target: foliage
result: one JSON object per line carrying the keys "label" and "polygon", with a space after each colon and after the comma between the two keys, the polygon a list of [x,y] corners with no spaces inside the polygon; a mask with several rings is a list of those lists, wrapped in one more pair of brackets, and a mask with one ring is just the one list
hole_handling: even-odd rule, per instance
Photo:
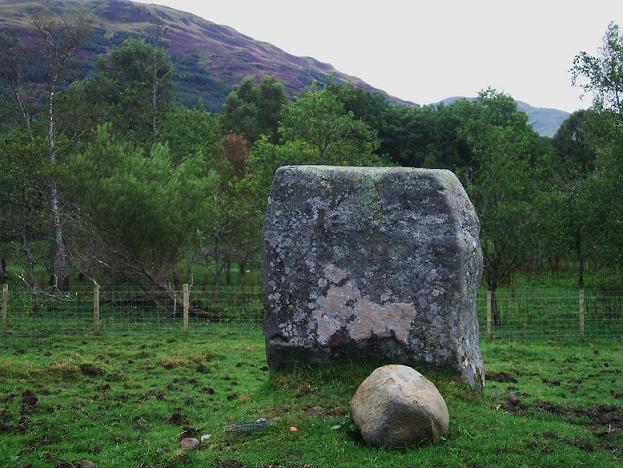
{"label": "foliage", "polygon": [[253,142],[263,135],[267,136],[274,144],[278,141],[277,124],[280,119],[282,106],[287,102],[283,83],[272,77],[265,77],[258,83],[252,76],[248,76],[232,89],[223,106],[221,121],[225,132],[243,135],[249,142]]}
{"label": "foliage", "polygon": [[[508,284],[515,273],[539,255],[539,227],[540,215],[538,204],[540,182],[538,169],[542,153],[538,152],[538,136],[528,124],[525,114],[517,112],[515,100],[508,96],[489,89],[480,93],[477,101],[457,103],[464,118],[459,132],[468,144],[473,156],[473,163],[460,172],[468,193],[477,210],[481,225],[481,242],[484,260],[483,278],[494,295],[498,287]],[[501,325],[500,313],[495,306],[493,311],[496,324]]]}
{"label": "foliage", "polygon": [[80,205],[79,231],[82,248],[89,254],[83,256],[83,271],[98,264],[103,265],[114,273],[131,276],[150,285],[165,289],[170,287],[173,272],[191,244],[191,240],[209,219],[211,194],[216,186],[217,176],[200,156],[193,155],[176,164],[167,146],[156,144],[147,152],[131,143],[123,142],[112,135],[110,125],[99,127],[93,143],[83,152],[73,157],[68,172],[68,180],[75,192],[73,200]]}
{"label": "foliage", "polygon": [[565,255],[569,250],[575,254],[578,264],[578,287],[584,288],[584,272],[585,260],[588,255],[594,256],[598,246],[595,235],[600,229],[600,224],[590,206],[597,202],[594,198],[595,194],[591,187],[596,163],[596,153],[595,144],[590,135],[590,119],[595,117],[588,111],[576,111],[564,122],[552,140],[554,152],[551,182],[551,205],[547,218],[551,234],[548,239],[554,255]]}
{"label": "foliage", "polygon": [[259,249],[259,235],[263,219],[261,210],[257,210],[254,204],[254,194],[245,177],[247,173],[247,163],[250,150],[247,141],[243,135],[229,134],[223,137],[214,155],[214,167],[219,176],[219,184],[213,195],[213,213],[212,222],[205,226],[203,239],[204,251],[208,251],[204,245],[210,245],[211,255],[215,266],[214,285],[219,286],[221,272],[225,270],[227,285],[231,282],[231,264],[237,261],[241,275],[245,274],[245,266]]}
{"label": "foliage", "polygon": [[166,113],[161,124],[158,137],[160,143],[169,147],[175,163],[178,163],[189,157],[199,156],[209,162],[220,138],[220,131],[218,117],[201,108],[191,109],[180,107]]}
{"label": "foliage", "polygon": [[382,162],[375,153],[378,148],[379,142],[375,131],[362,121],[355,118],[353,113],[345,110],[343,105],[335,95],[326,90],[312,90],[301,95],[289,106],[285,108],[280,124],[279,132],[285,144],[298,140],[304,141],[313,147],[318,159],[317,164],[346,165],[369,165]]}
{"label": "foliage", "polygon": [[47,239],[49,235],[49,208],[46,190],[50,176],[50,163],[46,150],[46,142],[41,139],[33,139],[23,130],[15,129],[3,137],[0,149],[0,155],[2,159],[2,171],[0,171],[0,243],[15,241],[19,243],[24,260],[25,272],[17,274],[33,293],[39,286],[34,273],[36,260],[31,249],[31,242],[35,239]]}
{"label": "foliage", "polygon": [[572,70],[572,83],[580,86],[587,92],[593,93],[595,107],[599,109],[610,109],[619,114],[623,114],[623,36],[618,25],[611,21],[603,38],[598,58],[583,51],[574,57]]}
{"label": "foliage", "polygon": [[158,136],[159,126],[166,112],[172,109],[174,100],[172,81],[174,69],[170,58],[164,49],[139,39],[127,39],[108,56],[100,58],[97,63],[98,74],[91,81],[91,90],[97,89],[93,95],[97,102],[104,103],[108,117],[113,123],[115,130],[140,142],[155,142]]}
{"label": "foliage", "polygon": [[573,83],[581,86],[585,91],[593,93],[594,110],[588,122],[596,154],[595,172],[588,182],[592,195],[592,205],[593,217],[599,220],[599,227],[594,230],[595,238],[601,245],[601,259],[611,264],[620,264],[623,259],[623,242],[620,234],[623,223],[623,209],[620,203],[603,203],[604,200],[619,201],[623,194],[621,190],[623,175],[623,153],[622,149],[623,137],[623,36],[618,25],[611,21],[604,35],[599,57],[595,57],[585,52],[581,52],[575,57],[572,70]]}

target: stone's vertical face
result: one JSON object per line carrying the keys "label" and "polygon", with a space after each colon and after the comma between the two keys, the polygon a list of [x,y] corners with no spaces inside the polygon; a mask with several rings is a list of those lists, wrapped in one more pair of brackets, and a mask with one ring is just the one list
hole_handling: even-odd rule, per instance
{"label": "stone's vertical face", "polygon": [[474,387],[484,386],[484,371],[480,352],[475,300],[482,270],[482,258],[479,241],[479,223],[473,207],[457,178],[450,171],[403,168],[369,168],[310,166],[284,166],[275,173],[265,227],[262,265],[266,304],[265,333],[268,362],[273,369],[307,362],[326,362],[339,357],[370,357],[410,365],[450,366]]}

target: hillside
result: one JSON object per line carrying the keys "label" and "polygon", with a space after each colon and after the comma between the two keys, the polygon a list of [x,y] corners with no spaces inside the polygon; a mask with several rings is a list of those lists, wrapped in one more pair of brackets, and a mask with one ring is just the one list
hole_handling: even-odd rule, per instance
{"label": "hillside", "polygon": [[[219,111],[232,86],[248,75],[259,77],[272,74],[284,82],[289,96],[293,97],[314,82],[326,83],[330,76],[339,82],[348,82],[372,91],[380,92],[393,102],[414,105],[370,86],[362,80],[338,71],[330,65],[309,57],[298,57],[288,53],[271,44],[255,40],[227,26],[219,25],[194,15],[163,6],[140,4],[125,0],[49,0],[38,3],[55,15],[70,10],[87,12],[92,18],[95,29],[92,39],[81,56],[72,78],[82,78],[88,75],[94,67],[95,58],[130,37],[154,36],[159,30],[177,69],[175,84],[179,101],[185,105],[195,105],[202,101],[211,111]],[[0,0],[0,30],[12,34],[24,34],[31,9],[34,4],[32,0]],[[526,111],[534,128],[543,135],[552,135],[568,114],[552,109],[538,109],[521,102],[520,109]]]}
{"label": "hillside", "polygon": [[[87,46],[78,75],[86,76],[93,67],[95,57],[133,36],[155,36],[158,27],[164,32],[162,36],[178,72],[175,81],[178,97],[183,104],[193,105],[200,101],[213,111],[219,110],[231,87],[247,75],[261,76],[274,75],[283,81],[290,96],[295,95],[315,81],[323,84],[332,75],[338,82],[349,82],[373,91],[378,91],[361,80],[335,70],[332,66],[308,57],[296,57],[268,43],[257,41],[229,27],[216,24],[191,14],[162,6],[139,4],[124,0],[50,0],[40,5],[56,15],[69,10],[89,12],[95,27],[93,38]],[[34,4],[29,0],[0,0],[0,30],[22,35]],[[398,98],[388,97],[393,100],[400,102]]]}

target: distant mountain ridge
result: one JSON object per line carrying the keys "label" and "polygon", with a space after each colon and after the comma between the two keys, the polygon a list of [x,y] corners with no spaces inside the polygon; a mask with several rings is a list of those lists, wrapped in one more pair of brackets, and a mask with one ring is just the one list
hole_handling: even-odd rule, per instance
{"label": "distant mountain ridge", "polygon": [[[219,111],[231,88],[247,75],[259,77],[273,75],[284,82],[287,94],[292,98],[315,82],[322,85],[332,79],[338,82],[350,83],[368,90],[381,93],[392,102],[407,105],[415,104],[390,95],[382,90],[373,87],[360,79],[338,71],[330,65],[309,57],[296,57],[271,44],[255,40],[227,26],[219,25],[192,14],[153,4],[140,4],[125,0],[48,0],[37,3],[54,14],[61,14],[68,10],[83,10],[91,15],[95,28],[93,37],[81,55],[79,66],[72,78],[84,78],[93,70],[96,56],[103,54],[129,37],[150,36],[158,24],[177,70],[175,84],[179,101],[185,105],[195,105],[202,101],[211,111]],[[23,34],[30,10],[35,3],[31,0],[0,0],[0,31],[16,34]],[[530,122],[538,132],[544,135],[552,135],[568,114],[554,109],[539,109],[520,102],[520,109],[528,114]]]}

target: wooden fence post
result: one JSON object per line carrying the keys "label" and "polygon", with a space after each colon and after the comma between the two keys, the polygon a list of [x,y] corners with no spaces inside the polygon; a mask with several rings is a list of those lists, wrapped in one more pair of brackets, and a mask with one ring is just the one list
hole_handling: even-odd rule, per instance
{"label": "wooden fence post", "polygon": [[7,335],[8,331],[8,284],[4,284],[2,290],[2,326],[3,334]]}
{"label": "wooden fence post", "polygon": [[183,288],[183,327],[184,333],[188,333],[189,329],[189,285],[184,283]]}
{"label": "wooden fence post", "polygon": [[93,291],[93,326],[94,332],[97,336],[100,332],[100,305],[99,300],[100,292],[100,288],[98,284],[95,284]]}
{"label": "wooden fence post", "polygon": [[486,315],[486,322],[487,338],[491,340],[492,332],[492,294],[491,290],[487,290],[487,294]]}
{"label": "wooden fence post", "polygon": [[585,291],[582,287],[579,291],[579,331],[580,337],[584,337],[584,331],[585,326],[584,322],[585,312]]}

